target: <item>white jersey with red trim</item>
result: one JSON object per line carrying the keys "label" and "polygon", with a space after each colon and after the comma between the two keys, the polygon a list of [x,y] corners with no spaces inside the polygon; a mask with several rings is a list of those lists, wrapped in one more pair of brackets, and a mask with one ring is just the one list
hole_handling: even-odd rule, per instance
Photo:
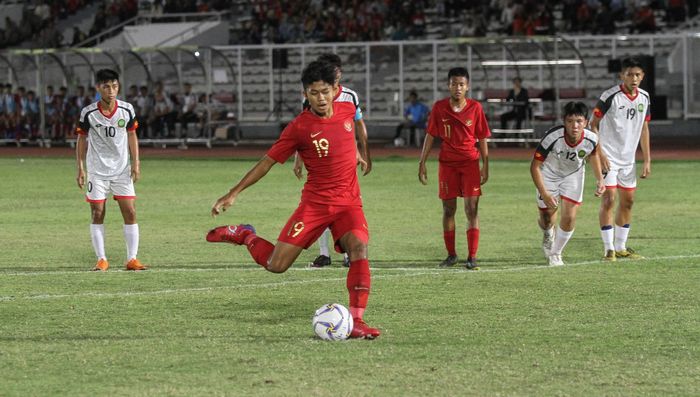
{"label": "white jersey with red trim", "polygon": [[134,109],[130,103],[117,100],[116,105],[111,114],[104,115],[100,102],[93,103],[83,108],[80,115],[78,127],[76,133],[86,135],[88,144],[86,163],[88,173],[96,175],[104,179],[113,179],[128,171],[129,161],[128,133],[135,133],[138,126]]}
{"label": "white jersey with red trim", "polygon": [[621,167],[634,164],[636,151],[640,140],[643,125],[650,120],[650,96],[645,90],[638,88],[636,94],[632,96],[625,92],[621,84],[604,91],[594,109],[594,116],[601,118],[599,126],[600,141],[601,148],[608,159],[612,164]]}
{"label": "white jersey with red trim", "polygon": [[544,177],[551,178],[565,178],[578,172],[582,178],[584,176],[586,159],[595,151],[598,145],[598,135],[587,129],[584,130],[579,142],[573,145],[569,144],[565,138],[565,127],[562,125],[550,129],[541,140],[536,150],[534,157],[538,160],[543,162],[541,170]]}

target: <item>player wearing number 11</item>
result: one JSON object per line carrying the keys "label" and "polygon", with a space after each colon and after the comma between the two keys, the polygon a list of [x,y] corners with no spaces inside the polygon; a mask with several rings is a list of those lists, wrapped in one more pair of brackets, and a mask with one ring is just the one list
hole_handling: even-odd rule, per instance
{"label": "player wearing number 11", "polygon": [[240,193],[263,178],[276,163],[283,163],[297,151],[307,170],[307,179],[301,194],[301,202],[279,234],[276,246],[259,236],[251,225],[221,226],[211,230],[205,239],[210,242],[222,242],[246,246],[256,263],[272,273],[283,273],[291,266],[303,250],[313,244],[326,228],[330,228],[337,252],[348,252],[351,265],[348,271],[346,284],[349,294],[349,307],[355,323],[350,338],[376,338],[381,333],[378,329],[369,327],[362,319],[368,301],[371,279],[367,251],[369,236],[367,222],[363,211],[356,168],[357,164],[354,122],[356,107],[352,102],[334,102],[336,73],[334,66],[324,62],[315,61],[309,64],[302,73],[303,94],[309,102],[310,109],[305,110],[289,123],[280,136],[267,153],[229,192],[218,199],[211,210],[212,215],[218,215],[232,205]]}
{"label": "player wearing number 11", "polygon": [[86,199],[91,205],[92,223],[90,228],[92,243],[98,260],[93,270],[106,271],[109,266],[105,253],[104,235],[105,202],[110,192],[118,202],[124,221],[124,234],[127,248],[126,269],[134,271],[146,269],[136,257],[139,243],[139,229],[136,220],[134,183],[140,178],[140,165],[137,134],[138,124],[133,106],[116,98],[120,88],[118,72],[107,69],[103,69],[96,72],[96,89],[101,96],[100,100],[87,106],[82,109],[76,131],[78,138],[76,148],[77,174],[77,184],[81,190],[87,185]]}

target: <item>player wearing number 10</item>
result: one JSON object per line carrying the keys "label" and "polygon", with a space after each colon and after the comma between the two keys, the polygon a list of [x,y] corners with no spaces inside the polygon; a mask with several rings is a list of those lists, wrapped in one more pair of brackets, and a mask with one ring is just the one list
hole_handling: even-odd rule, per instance
{"label": "player wearing number 10", "polygon": [[134,271],[147,269],[136,259],[139,241],[139,233],[134,202],[136,197],[133,183],[140,178],[140,162],[136,132],[138,125],[133,105],[116,99],[120,86],[118,73],[108,69],[103,69],[96,72],[96,89],[101,96],[100,100],[87,106],[82,109],[76,131],[78,138],[76,148],[77,174],[77,183],[80,189],[87,185],[86,199],[91,205],[92,223],[90,228],[92,242],[97,258],[97,263],[93,270],[98,271],[106,271],[109,267],[105,253],[104,234],[105,202],[109,193],[117,200],[124,220],[124,232],[127,248],[127,258],[126,269]]}
{"label": "player wearing number 10", "polygon": [[356,168],[357,164],[354,122],[356,108],[351,102],[334,102],[336,73],[334,66],[324,62],[315,61],[309,64],[302,73],[303,92],[310,105],[310,109],[304,111],[291,121],[264,157],[226,194],[217,200],[211,211],[214,217],[232,205],[240,193],[263,178],[276,163],[283,163],[297,151],[307,170],[307,179],[302,192],[300,204],[281,231],[276,245],[258,236],[251,225],[221,226],[211,230],[206,237],[208,242],[223,242],[246,246],[256,263],[272,273],[284,273],[294,262],[302,251],[314,243],[326,228],[330,228],[337,252],[347,252],[351,263],[347,276],[350,312],[355,320],[350,338],[375,338],[381,333],[378,329],[369,327],[362,319],[368,301],[371,279],[367,251],[369,236],[368,227],[363,210]]}

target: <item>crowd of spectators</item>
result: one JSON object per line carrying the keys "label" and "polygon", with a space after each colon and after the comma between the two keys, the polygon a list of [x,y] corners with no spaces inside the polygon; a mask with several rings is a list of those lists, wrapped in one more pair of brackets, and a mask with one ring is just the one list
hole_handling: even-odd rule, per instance
{"label": "crowd of spectators", "polygon": [[[62,142],[69,138],[73,140],[81,109],[85,106],[100,99],[93,87],[77,86],[73,92],[62,86],[57,89],[50,85],[46,87],[44,96],[45,126],[45,133],[40,136],[40,98],[36,91],[21,86],[15,88],[10,84],[0,84],[0,138],[19,141],[25,139],[32,141],[39,139],[49,139],[55,142]],[[146,86],[131,85],[123,98],[133,105],[140,125],[139,134],[141,138],[161,139],[209,136],[210,131],[206,130],[207,109],[211,109],[213,121],[231,119],[232,104],[234,100],[230,95],[226,96],[230,103],[225,104],[218,100],[219,96],[209,96],[210,103],[208,108],[205,94],[195,94],[190,83],[185,83],[182,93],[167,93],[162,82],[157,82],[152,91]]]}
{"label": "crowd of spectators", "polygon": [[598,34],[655,32],[659,23],[673,27],[698,13],[698,1],[674,0],[567,0],[563,1],[543,0],[313,0],[309,1],[253,0],[244,12],[245,17],[239,19],[240,27],[230,44],[253,44],[395,40],[418,39],[428,37],[428,26],[436,26],[443,37],[475,37],[488,35],[543,35],[561,32],[576,32]]}
{"label": "crowd of spectators", "polygon": [[[219,11],[229,10],[235,27],[230,44],[254,44],[396,40],[420,39],[428,37],[428,26],[437,26],[442,37],[500,35],[537,35],[561,32],[577,32],[598,34],[655,32],[660,25],[675,26],[698,14],[698,1],[669,0],[441,0],[254,0],[243,2],[216,0],[38,0],[24,4],[20,22],[5,16],[5,28],[0,30],[0,48],[8,48],[30,39],[34,47],[50,47],[74,46],[109,29],[134,16],[141,10],[154,15]],[[55,28],[57,22],[94,1],[101,2],[90,29],[84,32],[74,26],[71,38],[64,38],[62,33]]]}

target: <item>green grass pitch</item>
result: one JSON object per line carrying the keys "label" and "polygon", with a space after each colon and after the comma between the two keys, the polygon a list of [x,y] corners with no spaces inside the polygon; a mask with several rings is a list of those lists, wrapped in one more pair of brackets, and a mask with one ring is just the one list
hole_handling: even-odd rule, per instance
{"label": "green grass pitch", "polygon": [[[255,161],[223,159],[191,160],[142,159],[142,179],[136,186],[141,260],[152,268],[143,273],[122,272],[125,254],[121,216],[115,203],[109,200],[106,221],[106,248],[112,269],[103,275],[86,271],[95,264],[89,234],[89,208],[75,183],[75,165],[72,159],[1,159],[0,234],[0,396],[219,396],[230,395],[301,396],[612,395],[700,395],[700,188],[700,162],[655,162],[651,179],[640,181],[629,244],[648,259],[604,264],[599,261],[602,251],[597,222],[598,201],[593,195],[590,175],[573,238],[563,253],[567,267],[547,268],[543,256],[528,162],[491,160],[491,175],[480,204],[481,234],[479,273],[435,267],[445,255],[442,239],[440,203],[436,194],[437,162],[429,163],[429,187],[417,182],[417,159],[376,159],[371,175],[360,178],[371,237],[369,250],[374,284],[365,320],[384,331],[376,341],[325,342],[313,337],[310,321],[315,308],[330,301],[346,304],[345,273],[336,254],[332,268],[311,270],[305,267],[317,254],[317,246],[305,251],[287,274],[269,274],[253,263],[244,247],[206,243],[203,236],[210,227],[232,223],[252,223],[261,235],[273,241],[298,202],[301,185],[292,174],[291,165],[276,166],[266,178],[240,196],[234,207],[215,220],[208,215],[212,203],[238,180]],[[467,237],[458,232],[458,252],[464,257]],[[459,210],[458,231],[464,230],[465,214]]]}

